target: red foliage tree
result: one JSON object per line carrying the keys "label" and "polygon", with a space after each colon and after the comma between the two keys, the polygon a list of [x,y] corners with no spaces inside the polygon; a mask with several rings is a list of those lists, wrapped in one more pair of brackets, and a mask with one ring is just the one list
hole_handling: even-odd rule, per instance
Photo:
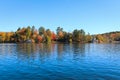
{"label": "red foliage tree", "polygon": [[51,38],[53,41],[56,40],[56,35],[53,31],[52,34]]}
{"label": "red foliage tree", "polygon": [[42,38],[39,34],[37,37],[37,41],[38,43],[42,42]]}

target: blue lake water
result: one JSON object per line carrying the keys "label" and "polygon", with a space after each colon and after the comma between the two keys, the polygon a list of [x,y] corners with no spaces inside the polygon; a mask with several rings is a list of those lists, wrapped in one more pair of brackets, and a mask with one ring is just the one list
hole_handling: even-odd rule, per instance
{"label": "blue lake water", "polygon": [[120,44],[0,44],[0,80],[120,80]]}

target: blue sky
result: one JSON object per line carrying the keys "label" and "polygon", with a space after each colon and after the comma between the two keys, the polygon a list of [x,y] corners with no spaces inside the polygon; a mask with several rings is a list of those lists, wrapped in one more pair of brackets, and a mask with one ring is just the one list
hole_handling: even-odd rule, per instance
{"label": "blue sky", "polygon": [[58,26],[63,27],[65,31],[69,31],[70,32],[74,30],[75,29],[83,29],[87,32],[89,32],[92,34],[108,32],[113,31],[120,31],[120,0],[0,0],[0,31],[14,31],[19,27],[25,27],[29,25],[31,26],[34,25],[37,29],[41,26],[44,26],[45,28],[49,28],[54,31],[55,31]]}

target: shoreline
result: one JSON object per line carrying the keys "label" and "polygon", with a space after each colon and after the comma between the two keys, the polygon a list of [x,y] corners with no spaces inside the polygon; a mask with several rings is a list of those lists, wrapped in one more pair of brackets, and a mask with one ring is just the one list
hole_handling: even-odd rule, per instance
{"label": "shoreline", "polygon": [[53,42],[48,43],[46,42],[37,43],[35,42],[0,42],[0,44],[5,44],[3,43],[7,44],[5,43],[12,44],[25,44],[23,43],[28,44],[35,44],[33,43],[38,44],[62,44],[60,43],[65,44],[120,44],[120,41],[105,42],[100,43],[94,42],[96,43],[92,42],[86,43],[87,42],[80,43],[82,42],[63,42],[55,41]]}

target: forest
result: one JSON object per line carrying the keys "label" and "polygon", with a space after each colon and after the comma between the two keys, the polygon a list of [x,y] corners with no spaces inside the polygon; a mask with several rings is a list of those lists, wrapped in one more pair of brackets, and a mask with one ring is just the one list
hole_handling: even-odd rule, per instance
{"label": "forest", "polygon": [[106,33],[102,34],[89,35],[91,34],[89,33],[85,34],[87,33],[82,29],[76,29],[71,32],[68,32],[64,31],[64,29],[60,27],[57,27],[56,32],[56,33],[52,31],[49,29],[45,29],[45,28],[41,26],[41,27],[38,28],[40,29],[36,29],[35,26],[29,26],[27,27],[19,28],[14,32],[0,32],[0,43],[22,43],[26,42],[35,43],[51,43],[56,42],[71,43],[94,43],[92,42],[101,43],[110,43],[116,41],[120,41],[120,33],[119,31]]}

